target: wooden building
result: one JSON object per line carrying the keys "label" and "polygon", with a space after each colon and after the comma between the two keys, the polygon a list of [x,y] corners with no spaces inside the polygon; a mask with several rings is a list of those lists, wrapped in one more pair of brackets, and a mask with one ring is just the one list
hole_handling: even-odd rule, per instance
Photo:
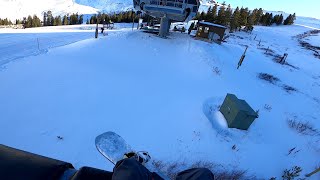
{"label": "wooden building", "polygon": [[199,21],[197,25],[198,26],[197,30],[196,37],[199,38],[207,39],[211,41],[221,42],[222,41],[226,31],[227,27],[221,25],[215,24],[208,22]]}

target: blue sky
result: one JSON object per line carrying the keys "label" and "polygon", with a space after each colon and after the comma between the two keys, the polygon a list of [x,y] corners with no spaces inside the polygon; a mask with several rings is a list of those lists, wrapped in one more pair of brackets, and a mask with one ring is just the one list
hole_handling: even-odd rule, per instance
{"label": "blue sky", "polygon": [[[227,4],[231,4],[232,7],[240,6],[249,7],[249,9],[260,8],[260,7],[266,10],[275,11],[283,11],[289,13],[294,13],[294,12],[299,16],[303,16],[312,17],[320,19],[320,0],[225,0],[225,1]],[[221,4],[224,0],[219,0],[217,1]]]}

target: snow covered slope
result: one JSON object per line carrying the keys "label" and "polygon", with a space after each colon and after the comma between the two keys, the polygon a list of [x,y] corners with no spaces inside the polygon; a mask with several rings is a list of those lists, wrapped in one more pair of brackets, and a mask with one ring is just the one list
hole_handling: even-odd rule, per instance
{"label": "snow covered slope", "polygon": [[133,7],[132,4],[133,3],[132,0],[76,0],[74,1],[80,4],[93,7],[100,10],[102,12],[106,12],[106,13],[110,12],[114,12],[125,11]]}
{"label": "snow covered slope", "polygon": [[[86,165],[111,170],[114,166],[105,160],[97,151],[94,145],[94,138],[105,131],[114,131],[121,135],[135,149],[149,151],[153,159],[187,165],[200,161],[214,163],[214,169],[232,170],[233,168],[245,170],[259,179],[281,178],[283,170],[297,165],[303,168],[301,175],[311,172],[319,165],[320,143],[320,61],[308,50],[300,46],[295,36],[311,29],[294,25],[293,26],[255,27],[252,34],[238,32],[229,37],[226,43],[219,45],[196,40],[184,33],[172,33],[169,39],[164,39],[129,28],[108,31],[109,35],[95,39],[83,35],[86,40],[59,48],[49,49],[47,53],[23,58],[0,67],[0,87],[0,142],[6,145],[70,162],[78,168]],[[248,131],[228,129],[218,123],[225,121],[218,109],[227,93],[234,93],[240,98],[246,100],[254,110],[260,110],[259,115]],[[10,45],[10,39],[25,38],[19,34],[0,34],[0,49]],[[273,55],[281,55],[285,52],[289,54],[287,61],[290,65],[282,65],[273,60]],[[242,66],[237,70],[237,64],[246,46],[249,48]],[[301,127],[302,133],[289,122],[308,123],[308,128]],[[276,78],[264,79],[260,78],[260,73],[270,74]],[[310,178],[316,180],[320,179],[320,173]],[[18,46],[11,46],[13,52],[19,50]],[[63,141],[56,137],[62,135]],[[264,53],[269,47],[269,54]],[[68,41],[65,37],[60,41]]]}
{"label": "snow covered slope", "polygon": [[87,6],[78,4],[78,3],[73,2],[73,0],[0,0],[0,18],[8,18],[12,20],[18,19],[22,19],[22,18],[27,16],[36,14],[37,16],[41,17],[44,11],[52,10],[54,16],[59,15],[64,15],[69,13],[89,14],[93,14],[97,13],[97,9]]}

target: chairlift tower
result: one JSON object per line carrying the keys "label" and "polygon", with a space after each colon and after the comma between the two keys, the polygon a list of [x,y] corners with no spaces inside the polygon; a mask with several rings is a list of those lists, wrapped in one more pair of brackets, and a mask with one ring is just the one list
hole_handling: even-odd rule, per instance
{"label": "chairlift tower", "polygon": [[161,37],[166,37],[166,36],[169,32],[170,25],[171,21],[179,21],[179,22],[191,20],[194,16],[195,17],[198,11],[200,5],[199,0],[133,0],[133,3],[135,10],[144,12],[152,17],[161,18],[160,28],[159,35]]}

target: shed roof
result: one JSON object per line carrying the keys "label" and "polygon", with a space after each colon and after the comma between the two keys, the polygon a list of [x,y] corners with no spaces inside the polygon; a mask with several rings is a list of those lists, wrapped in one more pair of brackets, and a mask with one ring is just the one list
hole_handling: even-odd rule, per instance
{"label": "shed roof", "polygon": [[247,112],[248,115],[253,116],[257,116],[257,114],[249,105],[245,100],[238,99],[234,94],[227,94],[227,97],[232,101],[234,105],[239,111],[243,111]]}
{"label": "shed roof", "polygon": [[200,21],[199,22],[200,24],[209,25],[207,26],[212,26],[220,28],[227,29],[227,27],[221,25],[208,22]]}

